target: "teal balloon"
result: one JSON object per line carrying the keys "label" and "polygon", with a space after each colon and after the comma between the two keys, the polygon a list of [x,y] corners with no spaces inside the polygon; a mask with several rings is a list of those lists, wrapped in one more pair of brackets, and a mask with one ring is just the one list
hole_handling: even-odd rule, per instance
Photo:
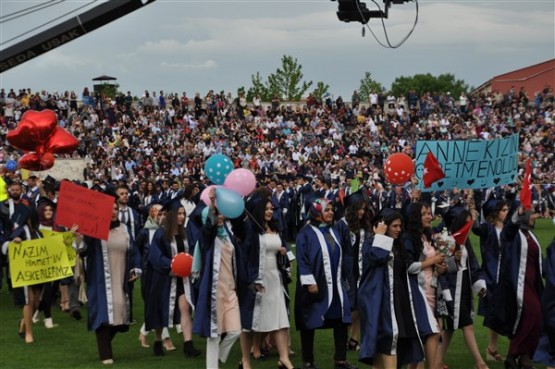
{"label": "teal balloon", "polygon": [[222,154],[215,154],[210,157],[205,163],[205,168],[204,168],[206,176],[210,179],[211,182],[217,185],[223,185],[227,176],[234,168],[234,166],[230,158]]}
{"label": "teal balloon", "polygon": [[216,202],[219,212],[227,218],[231,219],[239,217],[243,213],[244,209],[244,202],[242,197],[237,193],[235,191],[224,188],[216,188]]}
{"label": "teal balloon", "polygon": [[5,165],[6,169],[12,172],[13,172],[17,169],[17,165],[18,165],[16,161],[12,159],[11,159],[7,161]]}

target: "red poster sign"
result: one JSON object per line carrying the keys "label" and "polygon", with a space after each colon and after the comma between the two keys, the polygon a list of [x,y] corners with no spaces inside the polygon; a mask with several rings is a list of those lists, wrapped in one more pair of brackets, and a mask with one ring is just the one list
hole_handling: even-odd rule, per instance
{"label": "red poster sign", "polygon": [[62,181],[61,183],[57,206],[55,223],[69,229],[75,224],[79,225],[79,233],[99,239],[107,240],[115,198],[96,191],[91,190],[68,181]]}

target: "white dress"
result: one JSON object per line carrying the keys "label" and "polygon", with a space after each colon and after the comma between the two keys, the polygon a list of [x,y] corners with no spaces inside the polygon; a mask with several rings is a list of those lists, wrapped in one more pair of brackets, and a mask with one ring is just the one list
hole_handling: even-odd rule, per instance
{"label": "white dress", "polygon": [[280,237],[276,232],[269,234],[265,234],[260,238],[260,242],[264,244],[266,249],[263,281],[265,289],[264,293],[261,293],[260,318],[256,331],[261,332],[269,332],[290,327],[289,319],[286,307],[283,284],[281,279],[281,275],[277,267],[276,254],[282,245]]}

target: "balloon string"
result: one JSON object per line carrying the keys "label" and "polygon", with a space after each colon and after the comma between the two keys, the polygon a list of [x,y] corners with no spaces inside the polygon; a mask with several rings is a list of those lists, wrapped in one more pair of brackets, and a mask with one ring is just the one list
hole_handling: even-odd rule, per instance
{"label": "balloon string", "polygon": [[245,207],[245,211],[247,214],[256,225],[263,231],[266,229],[254,218],[254,217]]}

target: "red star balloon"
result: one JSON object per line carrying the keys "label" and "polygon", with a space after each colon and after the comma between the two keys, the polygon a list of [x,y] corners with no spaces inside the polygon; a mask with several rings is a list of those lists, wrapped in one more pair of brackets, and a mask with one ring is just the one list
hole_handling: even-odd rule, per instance
{"label": "red star balloon", "polygon": [[57,125],[57,118],[55,113],[51,110],[45,110],[43,111],[28,111],[24,113],[16,129],[8,132],[7,137],[8,142],[13,146],[26,152],[26,154],[20,159],[19,163],[22,168],[35,171],[45,170],[51,168],[54,164],[54,154],[67,154],[72,152],[78,147],[79,143],[76,138]]}
{"label": "red star balloon", "polygon": [[384,174],[387,180],[391,183],[395,185],[402,185],[411,179],[414,174],[414,164],[411,158],[407,154],[401,153],[395,153],[390,156],[386,161],[384,168]]}

